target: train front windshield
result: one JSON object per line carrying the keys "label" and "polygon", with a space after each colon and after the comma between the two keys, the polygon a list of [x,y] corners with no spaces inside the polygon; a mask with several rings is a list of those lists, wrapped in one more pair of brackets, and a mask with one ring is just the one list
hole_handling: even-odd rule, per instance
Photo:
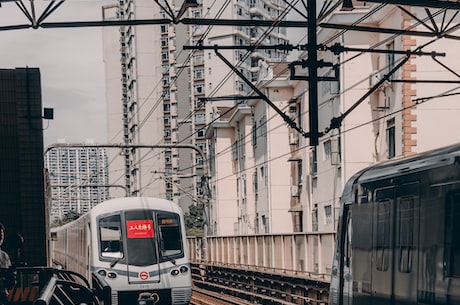
{"label": "train front windshield", "polygon": [[123,263],[135,266],[146,266],[156,264],[163,261],[172,260],[183,257],[184,253],[182,243],[180,219],[178,214],[167,212],[157,212],[150,210],[133,210],[127,211],[122,215],[117,214],[99,218],[100,248],[100,254],[103,260],[117,261],[115,263]]}

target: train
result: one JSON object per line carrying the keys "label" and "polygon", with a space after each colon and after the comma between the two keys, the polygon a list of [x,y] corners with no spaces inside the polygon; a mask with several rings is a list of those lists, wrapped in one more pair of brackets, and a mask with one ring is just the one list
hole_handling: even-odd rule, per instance
{"label": "train", "polygon": [[332,268],[329,298],[329,305],[438,304],[460,304],[460,144],[450,146],[395,160],[386,161],[362,170],[349,179],[344,186],[341,203]]}
{"label": "train", "polygon": [[189,304],[192,292],[191,266],[188,255],[183,214],[179,206],[165,199],[141,197],[127,197],[108,200],[97,205],[76,220],[59,227],[51,229],[50,253],[52,266],[82,274],[90,283],[94,272],[103,278],[111,288],[111,305],[140,304],[155,304],[182,305]]}

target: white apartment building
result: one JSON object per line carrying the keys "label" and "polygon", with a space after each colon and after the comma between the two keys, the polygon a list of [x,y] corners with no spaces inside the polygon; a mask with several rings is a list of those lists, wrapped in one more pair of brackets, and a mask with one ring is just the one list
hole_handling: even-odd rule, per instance
{"label": "white apartment building", "polygon": [[[307,230],[317,231],[334,231],[338,213],[338,203],[344,183],[359,170],[372,164],[448,145],[459,141],[460,137],[451,131],[455,124],[460,109],[455,96],[442,96],[457,89],[459,84],[433,83],[440,80],[458,80],[457,76],[434,61],[428,54],[433,51],[441,53],[446,51],[446,57],[436,58],[454,71],[458,71],[460,66],[456,57],[458,44],[448,39],[437,39],[412,35],[397,35],[336,30],[324,28],[318,31],[318,43],[339,44],[348,47],[366,49],[378,49],[386,51],[401,51],[414,50],[426,44],[421,50],[427,52],[428,56],[412,56],[371,94],[366,93],[405,59],[406,55],[393,53],[343,52],[338,55],[331,52],[319,52],[320,59],[339,65],[339,82],[319,82],[319,130],[325,130],[331,125],[331,119],[345,113],[359,101],[362,102],[343,119],[340,128],[332,130],[320,138],[320,144],[315,148],[310,148],[310,174],[304,179],[311,182],[311,199],[303,198],[304,204],[311,203],[304,217]],[[354,11],[337,11],[325,22],[334,23],[352,24],[362,19],[361,25],[385,28],[423,30],[427,29],[397,6],[355,2]],[[430,20],[429,16],[424,16],[424,8],[406,7],[409,12],[421,19]],[[449,20],[455,12],[449,12],[445,15],[435,15],[440,29],[443,18]]]}
{"label": "white apartment building", "polygon": [[109,195],[107,153],[105,148],[84,147],[84,143],[79,147],[73,144],[69,147],[65,147],[65,142],[60,141],[58,146],[50,149],[45,153],[44,165],[48,172],[51,191],[51,207],[50,220],[51,222],[65,218],[70,213],[81,214],[86,212],[99,203],[108,199]]}
{"label": "white apartment building", "polygon": [[[110,183],[123,183],[128,186],[130,195],[157,196],[175,201],[186,211],[189,205],[204,202],[201,181],[207,167],[207,153],[208,149],[205,133],[212,110],[212,105],[233,106],[239,101],[218,98],[228,96],[247,96],[251,89],[227,67],[213,51],[199,49],[184,50],[183,46],[214,45],[226,46],[282,43],[287,41],[285,30],[278,28],[262,29],[255,27],[229,26],[215,26],[210,23],[201,25],[165,24],[134,26],[123,26],[118,28],[104,29],[104,58],[107,73],[106,77],[108,120],[108,138],[110,143],[121,143],[130,147],[123,152],[109,151]],[[283,19],[286,6],[282,1],[228,1],[220,2],[204,0],[188,8],[182,17],[214,19],[239,19],[276,20],[280,15]],[[115,5],[103,7],[105,21],[117,18],[124,20],[157,19],[171,18],[170,13],[177,15],[184,1],[159,1],[164,8],[171,7],[172,11],[164,10],[155,1],[141,0],[119,0]],[[272,50],[253,53],[238,49],[221,51],[223,55],[250,80],[256,80],[259,59],[282,60],[286,55],[280,51]],[[159,148],[163,145],[186,147]],[[118,47],[113,42],[117,36]],[[197,147],[202,153],[190,148]],[[117,81],[118,70],[121,75]]]}
{"label": "white apartment building", "polygon": [[[317,39],[319,44],[331,47],[338,42],[341,46],[364,50],[335,53],[326,49],[318,52],[318,58],[337,66],[337,73],[331,68],[319,68],[319,76],[338,76],[337,81],[318,81],[318,107],[319,131],[325,133],[320,137],[318,147],[309,147],[309,139],[285,127],[278,129],[287,144],[278,138],[276,147],[245,148],[246,168],[259,168],[257,175],[259,179],[261,160],[272,160],[275,150],[281,151],[290,146],[290,158],[280,165],[268,164],[275,178],[284,177],[290,184],[291,192],[287,192],[276,203],[292,201],[287,209],[292,215],[292,229],[307,232],[335,232],[341,192],[346,181],[361,169],[376,163],[448,145],[459,141],[460,137],[454,132],[460,110],[456,95],[459,87],[457,74],[460,69],[460,64],[456,58],[458,43],[446,38],[359,32],[319,27]],[[244,129],[230,118],[222,118],[213,124],[209,136],[211,140],[212,166],[219,173],[222,167],[232,168],[233,175],[224,179],[224,175],[213,177],[213,204],[210,211],[214,223],[224,222],[236,224],[233,231],[242,234],[250,233],[252,223],[242,229],[244,210],[248,218],[254,217],[260,207],[256,203],[260,194],[240,187],[237,162],[219,151],[219,147],[237,146],[238,134]],[[407,7],[409,13],[394,6],[354,1],[354,11],[337,10],[322,22],[347,25],[356,24],[375,27],[425,31],[427,27],[409,14],[433,24],[423,8]],[[295,82],[286,82],[284,89],[291,93],[289,112],[303,129],[308,132],[309,117],[307,80]],[[252,119],[244,125],[259,124],[262,113],[258,108],[260,104],[256,101],[249,103]],[[455,16],[455,11],[432,15],[439,29]],[[406,50],[415,50],[421,46],[427,55],[431,52],[446,53],[445,57],[411,55],[405,63]],[[333,118],[341,118],[341,124],[336,128],[330,128]],[[285,222],[280,213],[272,213],[275,217],[271,222]],[[227,212],[228,204],[223,205],[230,198],[238,203]],[[385,81],[379,82],[401,63],[401,67]],[[365,52],[371,49],[383,50],[383,52]],[[290,168],[290,175],[284,172],[285,168]],[[448,32],[455,36],[459,30]],[[222,234],[221,229],[217,226],[217,234]],[[216,108],[216,114],[225,109]],[[277,101],[271,92],[270,99]],[[275,82],[277,73],[272,73]],[[375,85],[377,90],[369,92]],[[283,184],[280,189],[290,187]],[[306,59],[306,53],[299,58]],[[284,194],[278,189],[277,194]]]}
{"label": "white apartment building", "polygon": [[[271,234],[301,231],[302,224],[298,212],[300,190],[296,187],[302,183],[292,173],[303,172],[298,167],[302,162],[292,162],[292,144],[297,144],[298,138],[294,132],[289,138],[290,129],[276,110],[260,98],[255,98],[235,107],[216,107],[214,117],[219,118],[210,125],[207,134],[210,145],[212,199],[209,208],[211,235]],[[288,113],[289,118],[296,122],[298,114],[294,88],[299,82],[290,80],[286,62],[282,63],[271,63],[261,67],[257,84],[260,89],[280,111]]]}

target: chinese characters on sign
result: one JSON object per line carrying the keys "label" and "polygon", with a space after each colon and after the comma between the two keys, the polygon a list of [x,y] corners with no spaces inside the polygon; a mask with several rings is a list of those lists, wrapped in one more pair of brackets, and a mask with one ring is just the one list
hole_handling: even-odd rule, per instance
{"label": "chinese characters on sign", "polygon": [[127,230],[128,234],[128,238],[146,238],[153,237],[154,235],[153,223],[152,220],[127,220],[126,223]]}

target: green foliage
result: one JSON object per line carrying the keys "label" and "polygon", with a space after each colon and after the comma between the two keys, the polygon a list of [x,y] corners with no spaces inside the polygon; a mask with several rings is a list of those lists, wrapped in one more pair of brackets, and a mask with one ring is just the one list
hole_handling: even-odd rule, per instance
{"label": "green foliage", "polygon": [[71,210],[65,214],[62,218],[54,221],[50,224],[50,227],[58,227],[75,220],[79,218],[82,214],[83,213],[78,213],[77,211]]}
{"label": "green foliage", "polygon": [[203,236],[204,214],[204,205],[202,204],[197,204],[195,205],[191,205],[189,208],[189,212],[184,213],[185,224],[188,237],[189,236],[197,236],[201,237]]}

